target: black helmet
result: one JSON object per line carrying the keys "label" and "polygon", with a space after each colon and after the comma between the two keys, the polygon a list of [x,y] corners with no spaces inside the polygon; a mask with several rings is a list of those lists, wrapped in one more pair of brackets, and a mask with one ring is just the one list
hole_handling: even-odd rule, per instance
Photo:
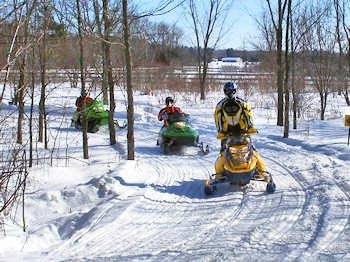
{"label": "black helmet", "polygon": [[224,88],[224,90],[223,88],[225,94],[228,98],[232,99],[237,91],[237,85],[235,83],[231,82],[227,82],[226,84],[225,82]]}
{"label": "black helmet", "polygon": [[174,103],[174,99],[171,97],[166,97],[165,102],[166,106],[169,106],[170,103],[174,104],[172,103]]}

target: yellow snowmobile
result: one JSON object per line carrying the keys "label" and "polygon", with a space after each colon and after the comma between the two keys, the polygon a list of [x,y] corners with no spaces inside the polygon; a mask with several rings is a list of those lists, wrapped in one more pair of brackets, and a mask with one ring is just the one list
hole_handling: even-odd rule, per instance
{"label": "yellow snowmobile", "polygon": [[270,173],[266,171],[266,167],[258,153],[253,146],[249,135],[243,135],[241,136],[232,136],[227,138],[224,142],[222,151],[215,164],[216,174],[212,175],[209,179],[205,181],[204,188],[205,195],[209,195],[217,190],[217,185],[223,183],[230,183],[234,185],[243,186],[249,184],[251,180],[267,182],[266,191],[269,193],[273,193],[277,189]]}

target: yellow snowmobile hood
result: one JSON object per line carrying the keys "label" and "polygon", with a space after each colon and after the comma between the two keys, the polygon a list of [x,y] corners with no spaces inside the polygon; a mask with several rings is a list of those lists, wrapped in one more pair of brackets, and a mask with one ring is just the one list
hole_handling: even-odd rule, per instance
{"label": "yellow snowmobile hood", "polygon": [[227,171],[231,173],[244,173],[249,172],[255,169],[257,163],[257,159],[258,158],[254,157],[254,152],[250,145],[235,145],[237,146],[232,146],[228,148],[224,154],[226,155],[225,159],[224,168]]}
{"label": "yellow snowmobile hood", "polygon": [[224,167],[225,170],[231,173],[247,173],[253,171],[256,167],[257,162],[257,158],[253,157],[246,163],[241,163],[238,165],[234,164],[233,162],[226,158],[225,160]]}

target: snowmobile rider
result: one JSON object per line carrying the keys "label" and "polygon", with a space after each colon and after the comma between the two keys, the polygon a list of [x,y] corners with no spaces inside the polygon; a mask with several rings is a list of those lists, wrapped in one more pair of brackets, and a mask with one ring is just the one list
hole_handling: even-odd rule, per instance
{"label": "snowmobile rider", "polygon": [[218,132],[217,137],[218,139],[223,140],[228,135],[239,136],[243,134],[256,134],[257,130],[253,127],[251,107],[243,100],[236,96],[237,88],[237,84],[230,82],[226,82],[223,89],[225,96],[217,105],[214,113],[216,127]]}
{"label": "snowmobile rider", "polygon": [[175,107],[175,103],[173,98],[171,97],[166,97],[165,101],[166,107],[165,107],[162,109],[160,111],[158,115],[158,120],[160,121],[164,121],[163,127],[167,127],[168,125],[168,121],[169,115],[177,113],[183,114],[183,113],[179,107]]}
{"label": "snowmobile rider", "polygon": [[[76,100],[75,104],[77,108],[77,111],[80,112],[82,108],[83,104],[83,100],[82,96],[79,96]],[[89,95],[86,95],[84,101],[85,99],[85,106],[87,107],[93,103],[94,101],[93,97],[92,99]]]}
{"label": "snowmobile rider", "polygon": [[[252,120],[253,115],[250,106],[242,99],[236,96],[238,85],[232,82],[228,82],[224,84],[223,92],[224,90],[225,97],[217,104],[214,115],[217,132],[217,137],[221,142],[221,146],[220,155],[216,161],[215,166],[216,176],[221,175],[224,169],[225,159],[224,152],[226,148],[227,137],[240,137],[243,135],[249,135],[256,134],[257,132],[256,128],[254,128]],[[254,148],[254,155],[257,159],[257,163],[258,175],[264,177],[264,173],[266,172],[266,166],[258,153]]]}

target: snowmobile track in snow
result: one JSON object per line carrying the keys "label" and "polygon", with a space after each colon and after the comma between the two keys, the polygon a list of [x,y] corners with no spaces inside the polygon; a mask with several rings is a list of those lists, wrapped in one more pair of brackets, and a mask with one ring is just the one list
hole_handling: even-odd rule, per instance
{"label": "snowmobile track in snow", "polygon": [[[143,194],[136,198],[134,203],[124,211],[123,217],[131,216],[133,220],[127,223],[119,221],[113,222],[115,232],[119,232],[121,236],[119,240],[115,241],[110,232],[111,241],[105,241],[108,235],[102,235],[100,240],[104,242],[103,248],[110,250],[110,257],[138,259],[145,256],[155,260],[173,256],[182,259],[191,259],[204,256],[214,259],[244,258],[248,256],[258,256],[263,253],[268,254],[270,259],[293,260],[300,257],[311,258],[313,254],[318,254],[334,243],[338,238],[347,233],[346,226],[349,222],[349,194],[346,190],[346,186],[339,183],[334,183],[340,193],[345,197],[339,221],[327,222],[327,211],[334,207],[327,196],[322,200],[316,193],[324,194],[322,187],[317,191],[309,190],[318,185],[307,180],[300,171],[294,170],[270,157],[264,157],[274,176],[277,186],[277,191],[271,195],[264,192],[265,184],[260,182],[253,182],[252,190],[244,191],[227,188],[212,197],[206,197],[203,193],[202,183],[213,168],[214,158],[198,158],[194,156],[158,156],[150,159],[158,177],[157,182],[146,187]],[[183,161],[187,165],[179,165],[179,161]],[[302,243],[308,243],[305,247]]]}
{"label": "snowmobile track in snow", "polygon": [[[337,257],[342,259],[348,250],[339,244],[349,240],[349,223],[350,205],[349,186],[327,176],[309,177],[310,169],[300,170],[281,163],[273,157],[263,155],[277,185],[275,194],[265,194],[265,183],[253,181],[246,191],[230,186],[224,187],[211,197],[204,196],[203,183],[213,169],[216,155],[210,154],[204,157],[171,155],[146,155],[152,151],[143,150],[141,159],[138,163],[140,170],[147,166],[146,171],[155,173],[155,181],[138,188],[138,193],[123,200],[116,198],[102,202],[92,215],[89,226],[72,234],[71,238],[52,255],[65,250],[76,257],[82,252],[89,257],[99,257],[99,250],[108,250],[103,256],[124,260],[137,260],[145,258],[152,260],[189,260],[206,257],[215,260],[245,259],[251,257],[259,257],[263,259],[291,261],[300,258],[308,260],[316,258],[326,258],[330,250],[339,249]],[[313,172],[317,172],[317,162],[320,155],[309,159]],[[298,151],[299,158],[307,158],[307,152]],[[326,187],[331,187],[336,196],[329,195]],[[123,183],[127,187],[133,183]],[[334,162],[330,157],[329,162]],[[100,222],[104,227],[99,226]]]}
{"label": "snowmobile track in snow", "polygon": [[[334,179],[331,182],[336,189],[332,188],[332,192],[338,191],[343,198],[342,200],[343,204],[339,207],[332,203],[331,197],[327,195],[327,189],[323,188],[323,186],[329,187],[330,181],[324,182],[322,175],[309,181],[305,178],[300,170],[292,170],[285,165],[281,164],[273,159],[264,157],[277,165],[283,168],[288,174],[296,179],[303,190],[305,197],[305,201],[303,205],[302,210],[297,220],[293,225],[294,229],[291,229],[291,232],[295,231],[300,233],[300,237],[308,244],[304,247],[300,245],[294,247],[286,258],[287,260],[291,259],[292,260],[302,256],[302,257],[311,259],[314,254],[320,254],[334,243],[339,238],[344,235],[346,235],[349,230],[349,224],[350,220],[349,215],[350,200],[349,185],[344,183],[340,183]],[[334,218],[329,214],[331,209],[336,209],[336,213],[339,218]],[[302,152],[305,157],[310,157],[308,153]],[[306,228],[303,230],[297,230],[300,226]],[[317,163],[317,157],[313,157],[316,158],[314,163]],[[315,182],[316,179],[320,179],[320,181]],[[329,180],[329,176],[325,178]]]}
{"label": "snowmobile track in snow", "polygon": [[[289,140],[281,140],[278,136],[260,135],[256,137],[260,153],[273,177],[277,187],[275,194],[269,194],[265,192],[266,183],[254,181],[244,189],[224,184],[211,196],[206,196],[203,191],[204,182],[214,171],[214,165],[219,149],[219,144],[214,135],[215,129],[211,110],[202,114],[203,108],[197,109],[195,124],[199,131],[203,133],[213,150],[208,155],[202,156],[187,154],[162,155],[156,141],[161,123],[155,118],[159,108],[144,100],[140,107],[136,107],[135,132],[137,140],[136,159],[133,164],[121,162],[121,166],[110,167],[86,183],[75,185],[58,193],[64,195],[65,191],[83,193],[87,191],[85,205],[76,205],[74,211],[68,214],[64,212],[60,213],[45,225],[53,232],[50,238],[57,239],[54,245],[46,245],[41,254],[48,255],[43,260],[120,261],[254,261],[258,260],[265,261],[329,261],[350,260],[350,181],[343,175],[348,164],[346,154],[342,157],[331,154],[337,151],[333,148],[323,148],[321,153],[315,150],[328,145],[312,145],[305,141]],[[67,205],[76,203],[76,199],[68,194],[63,199]],[[106,185],[106,192],[99,192],[99,184]],[[97,164],[110,164],[106,160],[99,163],[93,163],[92,168],[96,168]],[[91,135],[99,139],[104,136]]]}

